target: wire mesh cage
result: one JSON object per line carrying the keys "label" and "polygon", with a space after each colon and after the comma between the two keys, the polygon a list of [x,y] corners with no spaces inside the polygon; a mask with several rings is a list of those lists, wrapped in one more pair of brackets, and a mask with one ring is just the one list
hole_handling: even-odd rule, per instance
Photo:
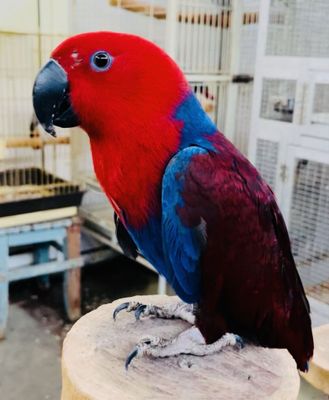
{"label": "wire mesh cage", "polygon": [[232,140],[234,144],[242,153],[246,155],[248,154],[250,135],[251,113],[252,100],[253,92],[253,81],[242,83],[237,83],[238,87],[237,91],[236,112],[236,117],[234,133]]}
{"label": "wire mesh cage", "polygon": [[[257,143],[255,164],[262,176],[274,190],[277,186],[278,172],[280,178],[283,182],[283,200],[290,204],[288,212],[288,228],[294,257],[300,274],[307,293],[321,301],[329,304],[329,194],[329,155],[327,163],[315,161],[313,157],[297,157],[292,160],[291,180],[286,180],[287,168],[286,164],[279,164],[280,142],[258,138]],[[288,183],[292,181],[292,188]]]}
{"label": "wire mesh cage", "polygon": [[319,299],[329,303],[329,212],[329,165],[305,159],[298,159],[295,166],[295,176],[292,196],[290,232],[295,259],[299,267],[302,278],[309,292]]}
{"label": "wire mesh cage", "polygon": [[258,33],[259,17],[259,1],[253,0],[246,0],[242,2],[242,18],[240,30],[240,43],[239,66],[239,73],[254,76],[256,57],[256,51],[257,47],[256,45]]}
{"label": "wire mesh cage", "polygon": [[[53,208],[65,204],[64,198],[67,197],[68,202],[79,199],[73,194],[80,193],[79,185],[71,183],[70,158],[70,138],[67,132],[62,132],[56,140],[47,135],[43,134],[33,114],[32,103],[32,87],[37,72],[44,61],[48,58],[51,51],[64,37],[59,35],[44,35],[0,32],[0,216],[23,212],[27,212],[46,207],[46,203],[36,200],[53,198],[49,205]],[[31,201],[27,208],[27,200]]]}
{"label": "wire mesh cage", "polygon": [[214,1],[204,0],[192,1],[178,1],[178,25],[176,55],[178,62],[186,73],[212,73],[229,72],[230,60],[230,49],[231,7],[231,0],[220,0]]}
{"label": "wire mesh cage", "polygon": [[296,80],[274,79],[263,79],[262,92],[261,109],[260,113],[262,118],[287,122],[292,122],[293,118],[295,101],[296,85]]}
{"label": "wire mesh cage", "polygon": [[224,130],[225,125],[226,111],[226,103],[228,82],[223,82],[213,81],[195,82],[191,81],[190,84],[196,96],[204,109],[216,124],[220,130]]}
{"label": "wire mesh cage", "polygon": [[239,3],[241,6],[241,17],[239,29],[239,41],[238,60],[237,76],[241,77],[233,84],[237,85],[237,92],[235,110],[235,126],[232,140],[235,145],[243,154],[248,155],[250,135],[250,131],[253,89],[253,80],[255,71],[256,57],[256,46],[259,27],[259,0],[244,0]]}
{"label": "wire mesh cage", "polygon": [[258,87],[254,100],[257,105],[254,109],[253,122],[253,146],[255,164],[275,192],[287,220],[294,257],[307,293],[311,296],[329,304],[329,149],[328,145],[329,133],[329,50],[327,38],[329,34],[328,17],[329,3],[324,0],[307,1],[303,0],[268,0],[264,10],[268,10],[268,14],[262,17],[262,30],[267,42],[260,40],[260,66],[257,78]]}
{"label": "wire mesh cage", "polygon": [[276,141],[267,140],[259,138],[257,139],[256,160],[255,164],[257,168],[261,173],[262,176],[265,180],[270,186],[273,190],[276,186],[276,174],[278,162],[279,145]]}
{"label": "wire mesh cage", "polygon": [[315,86],[314,95],[311,113],[310,120],[311,124],[318,124],[329,125],[329,83],[316,83]]}
{"label": "wire mesh cage", "polygon": [[[174,55],[177,62],[186,73],[213,73],[228,72],[229,68],[230,50],[231,6],[231,0],[184,0],[176,1],[174,5],[174,16],[169,15],[169,1],[165,0],[110,0],[111,9],[109,14],[110,18],[109,23],[118,30],[137,34],[155,42],[161,47],[166,48],[168,38],[167,34],[168,24],[171,24],[170,29],[175,31]],[[115,17],[116,21],[111,22]]]}
{"label": "wire mesh cage", "polygon": [[329,44],[328,40],[329,32],[328,16],[329,12],[329,2],[326,0],[271,0],[268,31],[268,37],[266,51],[266,55],[286,56],[295,57],[293,56],[312,57],[329,57]]}

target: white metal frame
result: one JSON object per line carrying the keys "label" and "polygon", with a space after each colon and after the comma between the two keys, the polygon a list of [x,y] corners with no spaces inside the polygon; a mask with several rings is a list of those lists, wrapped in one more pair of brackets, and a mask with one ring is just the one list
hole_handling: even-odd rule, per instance
{"label": "white metal frame", "polygon": [[[310,118],[313,101],[315,82],[329,82],[329,58],[294,57],[278,56],[266,56],[266,46],[268,27],[268,19],[271,0],[262,0],[260,6],[259,30],[257,50],[251,123],[251,136],[249,148],[249,156],[252,162],[256,161],[257,139],[262,138],[279,143],[278,167],[276,173],[276,185],[274,189],[278,200],[281,205],[287,196],[286,185],[284,181],[282,171],[287,169],[287,161],[290,157],[291,146],[299,146],[312,149],[329,149],[329,128],[315,124],[311,124]],[[296,80],[295,106],[292,123],[287,122],[263,119],[260,115],[262,96],[263,78],[275,79]]]}

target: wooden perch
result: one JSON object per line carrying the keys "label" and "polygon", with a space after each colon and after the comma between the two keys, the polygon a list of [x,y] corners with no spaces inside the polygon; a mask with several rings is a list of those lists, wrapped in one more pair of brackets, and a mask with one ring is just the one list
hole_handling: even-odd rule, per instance
{"label": "wooden perch", "polygon": [[[219,10],[219,12],[199,13],[187,12],[189,13],[179,13],[177,18],[179,22],[195,24],[202,24],[214,27],[220,26],[223,28],[229,28],[231,23],[230,21],[231,13],[229,10]],[[158,19],[166,19],[166,8],[149,4],[149,3],[138,0],[109,0],[109,4],[112,6],[120,7],[128,11],[142,13],[147,16],[152,16]],[[258,12],[245,12],[242,16],[242,25],[258,24],[259,14]]]}
{"label": "wooden perch", "polygon": [[41,137],[32,137],[19,136],[11,138],[0,139],[0,148],[21,148],[30,147],[35,149],[39,149],[46,145],[50,145],[69,144],[70,142],[70,138],[65,136],[54,138],[44,139]]}
{"label": "wooden perch", "polygon": [[[200,25],[201,24],[210,26],[215,27],[221,26],[223,28],[228,28],[230,25],[230,18],[231,12],[228,10],[219,10],[219,12],[199,13],[188,12],[186,13],[179,13],[176,19],[180,22]],[[109,0],[111,6],[115,6],[120,7],[128,11],[142,13],[147,16],[152,16],[158,19],[166,19],[167,12],[165,7],[157,6],[152,5],[146,2],[138,0]]]}
{"label": "wooden perch", "polygon": [[123,400],[166,399],[187,399],[191,400],[202,399],[230,400],[249,399],[285,400],[296,399],[299,389],[299,377],[295,362],[286,350],[269,349],[248,345],[240,351],[228,347],[220,353],[206,357],[182,356],[160,359],[142,358],[134,360],[127,373],[124,367],[125,358],[139,340],[146,335],[160,336],[168,338],[176,335],[186,329],[189,325],[181,320],[167,320],[146,318],[136,322],[133,313],[121,312],[114,323],[112,316],[114,308],[120,303],[131,300],[159,305],[173,301],[177,301],[177,297],[159,296],[140,296],[129,299],[121,299],[113,303],[102,306],[81,318],[73,327],[64,341],[62,357],[62,400],[94,400],[117,399]]}
{"label": "wooden perch", "polygon": [[321,390],[329,395],[329,323],[316,328],[313,330],[314,344],[314,354],[313,358],[310,363],[310,368],[308,373],[302,375],[307,381],[315,387]]}
{"label": "wooden perch", "polygon": [[153,16],[158,19],[165,19],[166,17],[166,10],[164,7],[158,6],[153,6],[149,4],[142,2],[138,0],[109,0],[111,6],[118,6],[128,11],[136,12],[141,13],[148,16]]}

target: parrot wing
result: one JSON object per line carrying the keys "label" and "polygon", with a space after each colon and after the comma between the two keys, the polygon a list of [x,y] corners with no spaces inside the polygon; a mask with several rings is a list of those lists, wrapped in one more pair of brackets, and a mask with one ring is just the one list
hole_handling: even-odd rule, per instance
{"label": "parrot wing", "polygon": [[[286,347],[296,359],[299,368],[305,370],[306,361],[312,356],[313,345],[308,302],[292,256],[288,232],[272,191],[259,175],[253,166],[220,137],[215,151],[193,146],[183,149],[172,158],[165,171],[162,188],[162,237],[164,252],[177,280],[185,292],[197,298],[201,291],[203,304],[216,304],[216,312],[221,312],[229,326],[244,335],[256,336],[262,344],[272,347]],[[201,308],[199,319],[199,326],[203,326],[202,332],[209,342],[215,341],[222,327],[220,318],[216,324],[217,314],[209,316],[210,310]]]}
{"label": "parrot wing", "polygon": [[200,216],[195,219],[192,223],[184,223],[181,212],[184,208],[183,189],[185,180],[188,179],[188,166],[193,161],[193,157],[201,154],[205,154],[208,152],[200,147],[192,146],[182,150],[173,157],[166,168],[162,184],[162,237],[164,254],[169,268],[173,270],[178,285],[184,293],[177,293],[183,298],[188,296],[190,300],[197,301],[199,297],[200,285],[200,275],[199,262],[202,251],[206,244],[206,239],[204,222]]}

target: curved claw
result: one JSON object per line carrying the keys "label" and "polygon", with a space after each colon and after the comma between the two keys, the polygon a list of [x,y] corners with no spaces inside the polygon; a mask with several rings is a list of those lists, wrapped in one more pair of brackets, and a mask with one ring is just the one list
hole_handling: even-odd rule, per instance
{"label": "curved claw", "polygon": [[116,320],[116,317],[119,312],[123,310],[128,308],[129,306],[129,302],[124,302],[126,303],[123,303],[116,307],[113,313],[113,319]]}
{"label": "curved claw", "polygon": [[128,370],[128,368],[133,359],[138,355],[138,349],[136,346],[128,355],[125,362],[125,369]]}
{"label": "curved claw", "polygon": [[141,315],[144,311],[147,306],[143,304],[140,304],[135,311],[135,316],[136,320],[140,320],[140,317]]}

